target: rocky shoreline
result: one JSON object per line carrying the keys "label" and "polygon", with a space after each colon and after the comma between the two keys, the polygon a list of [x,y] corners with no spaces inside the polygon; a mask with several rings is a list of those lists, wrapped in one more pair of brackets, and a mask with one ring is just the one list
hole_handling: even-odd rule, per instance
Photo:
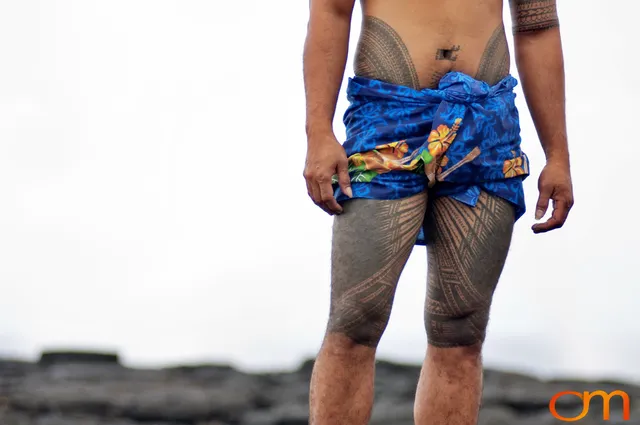
{"label": "rocky shoreline", "polygon": [[[308,386],[313,360],[306,361],[296,371],[255,374],[246,373],[225,365],[180,366],[153,370],[128,368],[121,365],[116,354],[60,352],[44,353],[36,363],[0,358],[0,425],[303,425],[308,423]],[[486,369],[480,425],[549,425],[566,423],[552,417],[549,411],[549,399],[560,391],[626,391],[631,401],[631,421],[622,421],[622,403],[619,398],[611,401],[611,420],[603,420],[603,402],[599,397],[592,401],[589,415],[577,423],[581,425],[619,425],[640,423],[640,407],[635,404],[640,398],[640,386],[610,382],[562,381],[542,381],[530,376]],[[376,400],[371,425],[413,425],[412,408],[419,366],[379,361],[377,365]],[[583,410],[582,401],[576,397],[562,397],[558,403],[558,411],[568,417],[575,416]]]}

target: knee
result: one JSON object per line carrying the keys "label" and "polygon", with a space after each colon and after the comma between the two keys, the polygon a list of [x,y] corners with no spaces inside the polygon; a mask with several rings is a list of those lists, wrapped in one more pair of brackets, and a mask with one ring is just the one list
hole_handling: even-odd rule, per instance
{"label": "knee", "polygon": [[435,311],[429,308],[425,313],[425,326],[429,344],[436,347],[445,348],[460,347],[463,354],[467,354],[471,356],[478,354],[485,339],[488,322],[489,308],[482,306],[472,306],[463,312],[441,311]]}
{"label": "knee", "polygon": [[464,380],[470,371],[476,371],[482,368],[482,361],[481,357],[482,343],[477,343],[472,345],[449,347],[438,347],[430,344],[427,351],[427,361],[431,362],[436,367],[443,373],[458,380]]}
{"label": "knee", "polygon": [[350,344],[376,348],[387,325],[390,315],[390,306],[384,305],[367,305],[365,304],[355,305],[337,302],[331,306],[330,318],[327,329],[327,333],[339,334],[347,338]]}

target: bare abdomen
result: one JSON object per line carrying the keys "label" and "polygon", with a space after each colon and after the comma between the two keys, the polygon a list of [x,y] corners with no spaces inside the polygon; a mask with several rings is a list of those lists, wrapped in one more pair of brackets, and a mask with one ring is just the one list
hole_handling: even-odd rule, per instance
{"label": "bare abdomen", "polygon": [[413,88],[436,87],[442,76],[449,71],[459,71],[492,85],[508,75],[510,67],[510,56],[501,12],[488,11],[489,17],[477,12],[475,19],[467,16],[461,19],[437,18],[426,14],[422,17],[414,11],[409,14],[402,11],[402,0],[395,0],[397,8],[386,14],[384,8],[372,8],[376,15],[365,7],[362,28],[354,62],[354,71],[356,75],[388,82]]}

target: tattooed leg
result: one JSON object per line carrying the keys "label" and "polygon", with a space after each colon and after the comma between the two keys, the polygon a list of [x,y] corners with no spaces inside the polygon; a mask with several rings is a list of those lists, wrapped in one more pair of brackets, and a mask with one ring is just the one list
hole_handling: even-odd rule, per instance
{"label": "tattooed leg", "polygon": [[514,210],[510,203],[500,198],[482,193],[476,207],[470,207],[453,199],[444,197],[434,200],[432,210],[427,221],[429,277],[428,293],[425,311],[425,322],[430,344],[439,347],[469,346],[483,341],[492,297],[507,256],[514,222]]}
{"label": "tattooed leg", "polygon": [[375,351],[389,319],[397,282],[409,256],[423,222],[426,209],[426,192],[412,197],[399,200],[378,200],[356,199],[345,202],[343,215],[335,217],[333,232],[331,305],[327,332],[315,364],[311,380],[310,415],[312,425],[365,425],[369,421],[372,407]]}
{"label": "tattooed leg", "polygon": [[450,198],[445,197],[434,200],[426,221],[429,278],[425,314],[425,322],[429,345],[419,381],[415,407],[416,425],[475,425],[478,417],[482,387],[481,347],[484,340],[492,297],[508,253],[514,222],[514,209],[508,202],[482,192],[476,207],[470,207]]}

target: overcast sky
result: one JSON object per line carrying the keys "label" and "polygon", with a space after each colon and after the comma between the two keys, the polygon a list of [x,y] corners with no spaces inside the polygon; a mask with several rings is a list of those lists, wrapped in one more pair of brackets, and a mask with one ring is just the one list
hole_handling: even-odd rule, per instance
{"label": "overcast sky", "polygon": [[[98,0],[0,0],[0,222],[0,352],[34,359],[43,348],[117,349],[127,364],[144,367],[187,362],[229,362],[246,369],[289,368],[318,351],[328,311],[331,219],[309,201],[301,174],[305,158],[304,109],[301,56],[308,14],[307,1]],[[537,194],[536,181],[545,161],[519,87],[523,148],[531,158],[532,175],[526,182],[528,213],[517,224],[509,258],[495,297],[485,353],[486,365],[552,376],[614,377],[640,380],[638,317],[640,299],[637,164],[640,150],[634,130],[640,90],[627,57],[637,37],[635,15],[608,8],[613,2],[559,2],[566,62],[568,121],[576,202],[566,228],[543,236],[530,231]],[[417,247],[400,282],[391,321],[379,349],[379,357],[418,363],[425,350],[422,310],[425,291],[425,247]],[[337,136],[345,135],[340,119],[348,103],[341,97],[336,120]],[[351,44],[354,48],[362,15],[356,10]]]}

